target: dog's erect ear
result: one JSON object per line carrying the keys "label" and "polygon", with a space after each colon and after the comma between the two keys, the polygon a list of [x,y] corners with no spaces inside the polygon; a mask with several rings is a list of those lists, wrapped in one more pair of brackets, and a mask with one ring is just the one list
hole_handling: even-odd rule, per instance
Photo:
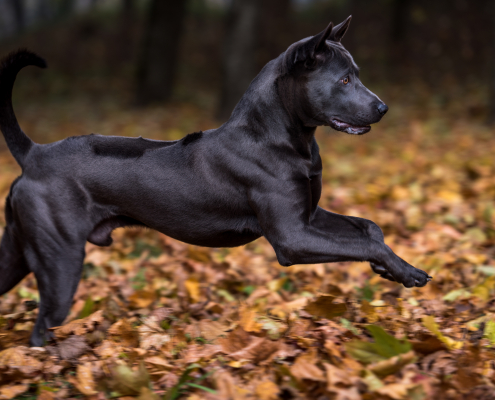
{"label": "dog's erect ear", "polygon": [[325,44],[326,40],[330,37],[332,33],[334,28],[333,26],[333,22],[330,22],[326,29],[313,37],[310,41],[311,42],[315,44],[313,56],[320,51],[321,51],[325,48]]}
{"label": "dog's erect ear", "polygon": [[311,38],[295,43],[288,48],[284,56],[283,69],[286,72],[290,71],[298,62],[304,62],[304,66],[311,67],[316,64],[317,55],[326,49],[326,41],[331,35],[334,29],[332,21],[326,29]]}
{"label": "dog's erect ear", "polygon": [[334,27],[329,37],[329,39],[336,42],[340,42],[343,37],[345,34],[350,24],[352,18],[351,14],[346,20],[339,24]]}

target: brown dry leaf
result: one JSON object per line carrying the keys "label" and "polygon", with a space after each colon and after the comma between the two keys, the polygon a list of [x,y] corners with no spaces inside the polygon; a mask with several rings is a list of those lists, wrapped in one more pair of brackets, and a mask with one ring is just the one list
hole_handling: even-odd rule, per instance
{"label": "brown dry leaf", "polygon": [[251,397],[249,391],[238,386],[235,381],[233,377],[227,371],[221,370],[213,375],[219,398],[223,400],[246,400]]}
{"label": "brown dry leaf", "polygon": [[242,349],[249,345],[249,343],[253,340],[253,336],[252,336],[241,327],[239,326],[229,333],[227,337],[219,340],[219,344],[220,344],[224,353],[228,354],[233,353]]}
{"label": "brown dry leaf", "polygon": [[19,347],[13,347],[0,352],[0,366],[19,367],[25,365],[25,359],[24,361],[25,354],[27,349]]}
{"label": "brown dry leaf", "polygon": [[161,369],[165,369],[169,370],[173,368],[173,366],[169,364],[166,360],[160,357],[156,356],[152,356],[145,359],[145,363],[151,364],[155,367],[159,367]]}
{"label": "brown dry leaf", "polygon": [[138,328],[140,345],[141,348],[146,350],[151,348],[160,349],[162,346],[171,341],[170,335],[157,323],[155,317],[151,317],[143,320],[143,324]]}
{"label": "brown dry leaf", "polygon": [[120,354],[124,351],[124,348],[120,345],[110,340],[104,340],[99,346],[94,349],[94,352],[100,357],[104,359],[117,357]]}
{"label": "brown dry leaf", "polygon": [[130,307],[136,309],[144,308],[148,308],[156,299],[155,293],[151,291],[142,290],[138,290],[131,295],[128,299],[130,304]]}
{"label": "brown dry leaf", "polygon": [[257,363],[273,358],[280,348],[280,343],[266,339],[268,338],[253,337],[249,345],[242,349],[236,352],[227,355],[232,358],[239,361],[244,360],[250,361],[254,363]]}
{"label": "brown dry leaf", "polygon": [[272,381],[267,380],[261,382],[257,384],[255,390],[256,398],[260,400],[277,400],[279,395],[280,391],[279,387]]}
{"label": "brown dry leaf", "polygon": [[411,384],[396,383],[392,384],[388,384],[376,390],[376,393],[383,394],[381,395],[387,396],[395,400],[409,400],[408,391],[411,388],[415,386]]}
{"label": "brown dry leaf", "polygon": [[326,380],[323,371],[315,365],[319,362],[315,349],[314,348],[297,358],[294,364],[290,367],[290,371],[293,377],[301,381],[305,379],[315,381],[320,381],[324,382]]}
{"label": "brown dry leaf", "polygon": [[222,352],[222,347],[219,345],[208,344],[204,345],[189,345],[183,357],[184,360],[187,364],[199,362],[201,360],[209,360],[214,356]]}
{"label": "brown dry leaf", "polygon": [[227,333],[228,327],[219,322],[204,319],[199,322],[199,327],[201,336],[208,340],[214,340],[220,337],[226,337]]}
{"label": "brown dry leaf", "polygon": [[111,339],[126,347],[139,347],[139,332],[133,328],[127,319],[121,319],[110,327],[108,330],[108,334],[113,337]]}
{"label": "brown dry leaf", "polygon": [[92,367],[91,363],[86,363],[77,366],[76,379],[75,385],[80,392],[88,397],[97,393],[96,388],[95,390],[96,383],[93,376]]}
{"label": "brown dry leaf", "polygon": [[336,297],[331,295],[320,295],[314,300],[309,303],[304,309],[305,311],[314,316],[330,319],[341,315],[345,313],[347,309],[346,305],[343,303],[338,304],[333,302]]}
{"label": "brown dry leaf", "polygon": [[168,374],[173,368],[173,366],[169,364],[166,360],[160,357],[156,356],[147,357],[144,361],[148,371],[151,376],[162,376]]}
{"label": "brown dry leaf", "polygon": [[84,336],[71,336],[66,339],[62,341],[57,343],[57,348],[61,359],[73,359],[77,358],[91,349],[87,344]]}
{"label": "brown dry leaf", "polygon": [[333,388],[329,391],[334,395],[333,400],[362,400],[363,398],[359,392],[358,388],[356,387],[352,387],[348,388]]}
{"label": "brown dry leaf", "polygon": [[17,396],[25,392],[29,389],[29,385],[25,384],[17,384],[13,385],[8,385],[0,386],[0,399],[12,399]]}
{"label": "brown dry leaf", "polygon": [[103,320],[103,312],[104,311],[100,310],[96,312],[85,318],[72,321],[65,325],[59,327],[51,328],[54,334],[57,339],[63,339],[73,334],[78,335],[84,335],[85,333],[93,331],[97,324],[100,324]]}
{"label": "brown dry leaf", "polygon": [[382,378],[395,373],[402,369],[406,365],[410,363],[415,362],[416,358],[414,351],[409,351],[409,352],[395,356],[385,360],[369,365],[368,368],[377,376]]}
{"label": "brown dry leaf", "polygon": [[55,400],[56,398],[54,393],[49,391],[43,390],[39,393],[39,394],[36,400]]}
{"label": "brown dry leaf", "polygon": [[352,375],[350,375],[348,371],[338,368],[332,364],[324,363],[324,366],[326,371],[327,385],[327,389],[330,390],[334,388],[339,385],[348,386],[353,385]]}
{"label": "brown dry leaf", "polygon": [[18,369],[27,374],[31,373],[35,371],[40,371],[42,367],[42,363],[33,357],[26,355],[28,353],[28,349],[24,347],[14,347],[7,349],[0,352],[0,367],[4,367],[6,369]]}

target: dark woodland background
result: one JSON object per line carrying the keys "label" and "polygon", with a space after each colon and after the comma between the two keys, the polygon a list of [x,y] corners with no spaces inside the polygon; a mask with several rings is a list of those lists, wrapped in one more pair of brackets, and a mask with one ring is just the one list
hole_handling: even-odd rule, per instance
{"label": "dark woodland background", "polygon": [[452,118],[461,116],[485,122],[495,121],[495,2],[491,0],[264,0],[0,0],[0,53],[4,54],[20,46],[28,47],[48,59],[49,72],[29,71],[16,88],[16,97],[36,101],[64,101],[69,97],[79,96],[112,101],[120,107],[135,107],[167,102],[192,103],[213,113],[220,122],[226,119],[250,82],[265,63],[279,54],[295,41],[320,32],[331,20],[336,24],[352,13],[352,24],[344,42],[361,68],[363,83],[376,91],[393,107],[394,103],[406,103],[420,116],[435,110],[453,110]]}

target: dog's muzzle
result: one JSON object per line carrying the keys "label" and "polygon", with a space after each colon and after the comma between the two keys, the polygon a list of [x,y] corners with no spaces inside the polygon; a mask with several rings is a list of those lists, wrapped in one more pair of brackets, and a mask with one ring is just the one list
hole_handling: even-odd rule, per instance
{"label": "dog's muzzle", "polygon": [[369,125],[365,126],[356,126],[339,120],[334,118],[330,120],[329,125],[334,129],[338,131],[347,132],[345,133],[356,135],[361,135],[366,133],[370,131],[371,127]]}

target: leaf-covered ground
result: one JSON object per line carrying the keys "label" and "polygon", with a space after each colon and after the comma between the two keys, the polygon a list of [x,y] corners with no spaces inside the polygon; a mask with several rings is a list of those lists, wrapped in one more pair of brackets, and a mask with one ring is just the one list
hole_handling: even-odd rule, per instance
{"label": "leaf-covered ground", "polygon": [[[37,313],[38,292],[32,275],[0,300],[0,399],[20,398],[31,399],[137,397],[141,399],[342,399],[495,399],[495,168],[493,160],[494,132],[472,122],[450,120],[434,113],[423,119],[405,118],[407,110],[388,116],[366,136],[354,137],[322,129],[317,132],[324,164],[324,184],[321,205],[333,211],[372,219],[384,229],[387,243],[402,257],[435,278],[423,289],[407,289],[374,275],[367,263],[349,263],[279,266],[271,246],[262,239],[241,248],[213,249],[193,247],[148,230],[117,230],[111,248],[101,248],[88,244],[83,277],[65,325],[54,330],[56,339],[44,348],[27,348],[27,340]],[[21,113],[24,130],[44,142],[72,135],[93,132],[176,139],[190,132],[215,126],[206,113],[186,105],[129,112],[106,106],[95,112],[90,103],[25,106]],[[11,183],[20,171],[7,151],[0,153],[0,198],[5,198]]]}

